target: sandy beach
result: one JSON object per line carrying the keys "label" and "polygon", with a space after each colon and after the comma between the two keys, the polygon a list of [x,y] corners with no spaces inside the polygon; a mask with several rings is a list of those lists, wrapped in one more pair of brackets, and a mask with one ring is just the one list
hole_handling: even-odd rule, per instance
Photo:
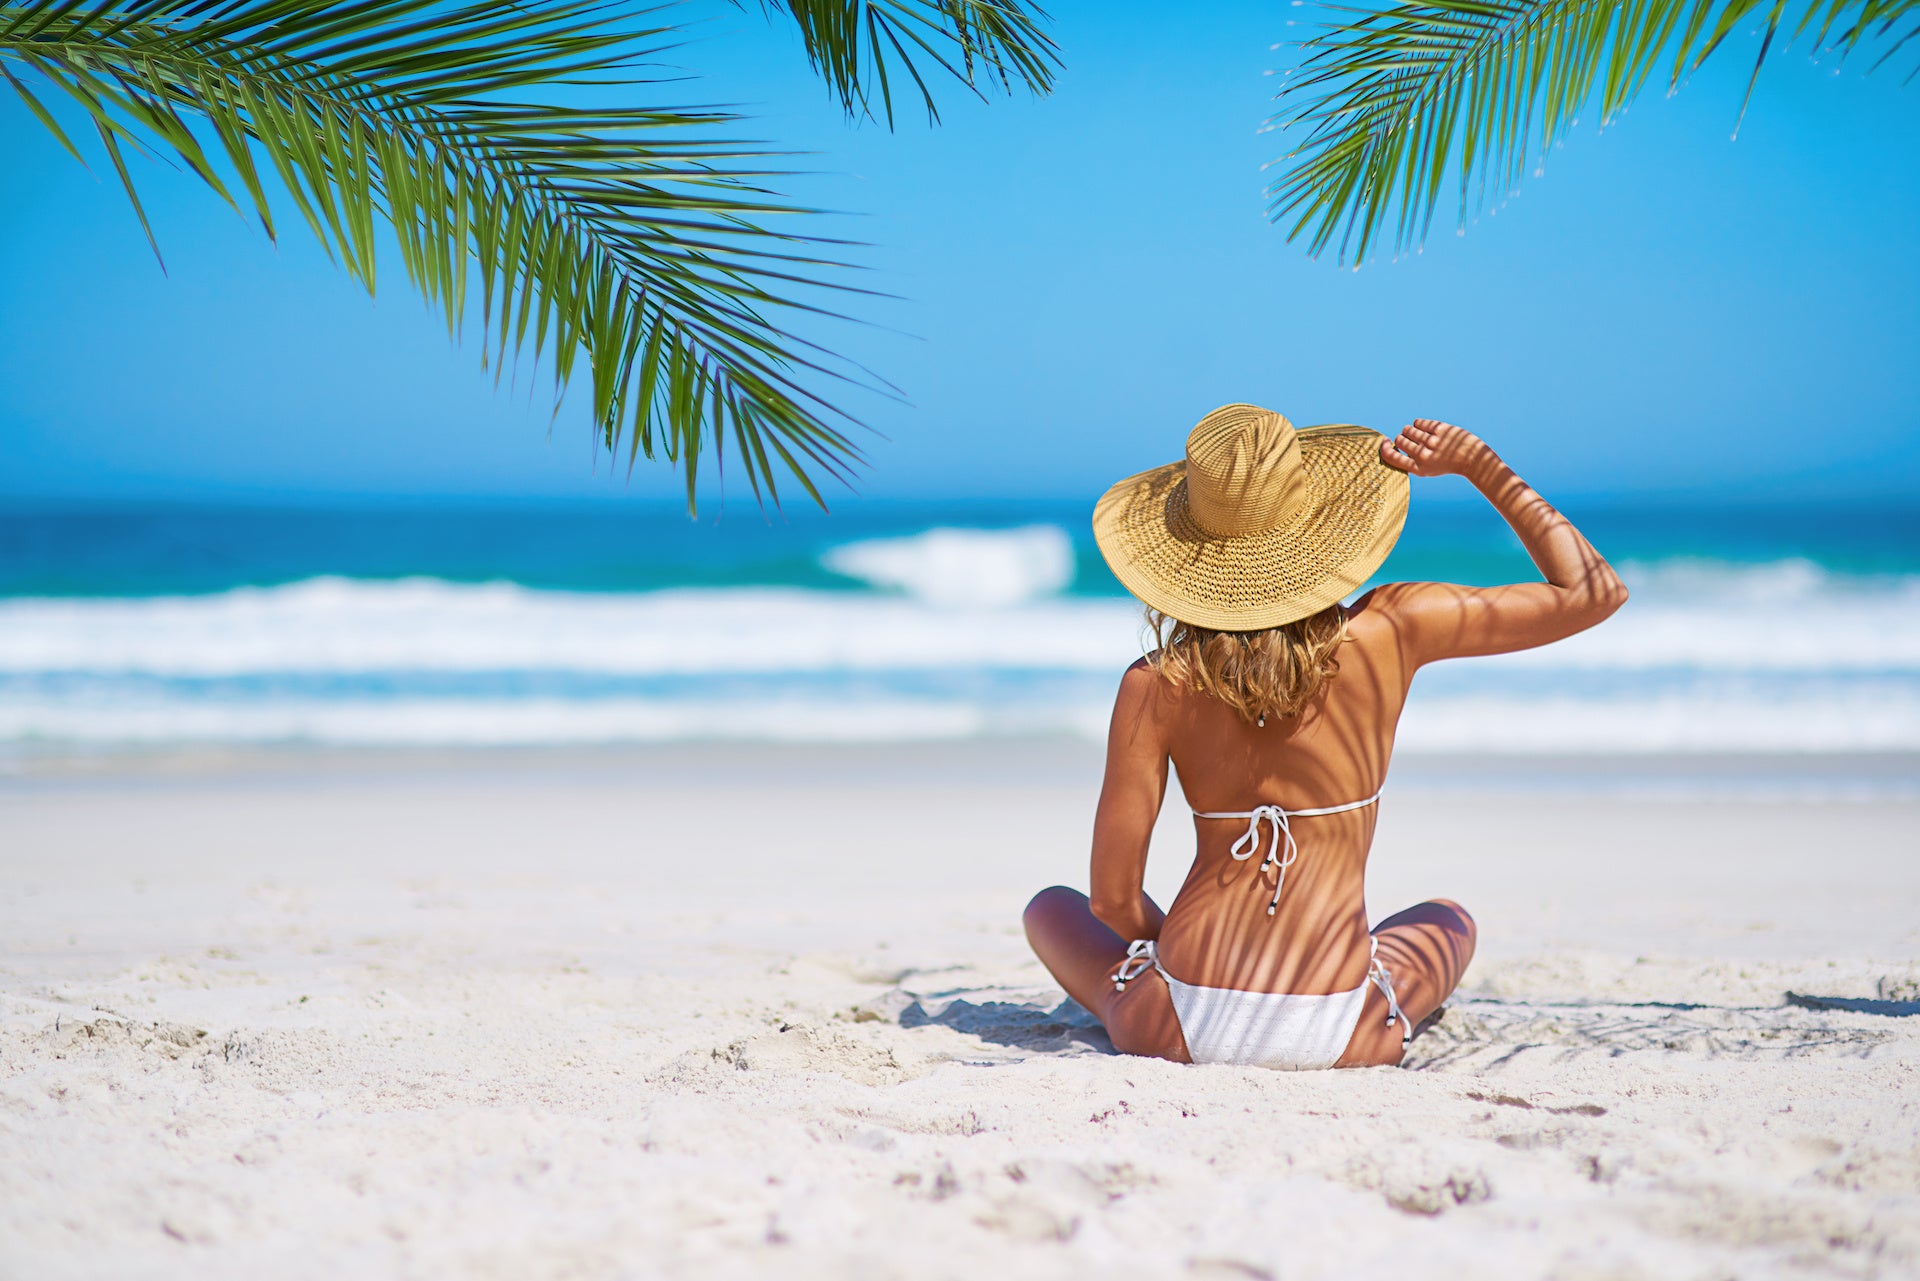
{"label": "sandy beach", "polygon": [[[1401,763],[1384,803],[1369,897],[1375,917],[1430,894],[1457,897],[1478,915],[1483,945],[1461,992],[1402,1068],[1298,1075],[1122,1058],[1033,962],[1018,928],[1019,907],[1040,885],[1082,882],[1098,755],[1084,743],[936,747],[725,748],[424,754],[232,752],[15,759],[0,783],[0,1269],[7,1278],[250,1277],[1052,1277],[1125,1274],[1212,1277],[1903,1277],[1920,1272],[1920,830],[1914,759]],[[1159,829],[1148,887],[1170,896],[1192,839],[1176,791]],[[1679,892],[1654,900],[1642,888],[1656,869]]]}

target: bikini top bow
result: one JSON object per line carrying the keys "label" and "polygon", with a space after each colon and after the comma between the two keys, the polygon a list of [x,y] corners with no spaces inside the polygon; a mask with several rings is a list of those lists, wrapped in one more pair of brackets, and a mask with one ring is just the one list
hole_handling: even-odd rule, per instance
{"label": "bikini top bow", "polygon": [[1249,820],[1247,829],[1230,847],[1230,856],[1237,861],[1247,861],[1260,849],[1263,821],[1271,827],[1272,836],[1259,870],[1264,874],[1269,868],[1277,869],[1275,885],[1267,913],[1270,917],[1276,915],[1287,869],[1298,859],[1299,848],[1289,823],[1290,817],[1312,817],[1362,809],[1377,802],[1382,793],[1378,792],[1364,800],[1336,806],[1289,811],[1278,805],[1262,805],[1248,811],[1216,812],[1192,811],[1199,818],[1244,818]]}

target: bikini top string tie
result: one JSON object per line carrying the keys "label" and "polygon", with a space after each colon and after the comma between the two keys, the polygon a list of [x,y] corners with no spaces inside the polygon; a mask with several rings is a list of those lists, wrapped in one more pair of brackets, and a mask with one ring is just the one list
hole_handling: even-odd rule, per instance
{"label": "bikini top string tie", "polygon": [[1298,846],[1290,827],[1288,812],[1277,805],[1261,805],[1250,811],[1249,829],[1230,847],[1230,855],[1237,861],[1247,861],[1260,848],[1261,840],[1260,824],[1264,821],[1271,826],[1272,836],[1260,868],[1263,874],[1270,868],[1277,868],[1274,890],[1267,912],[1269,916],[1276,915],[1287,869],[1298,859]]}
{"label": "bikini top string tie", "polygon": [[1262,874],[1270,868],[1277,868],[1275,887],[1267,912],[1270,917],[1276,915],[1286,871],[1298,859],[1299,847],[1290,826],[1289,817],[1313,817],[1361,809],[1378,802],[1381,792],[1364,800],[1337,806],[1289,811],[1278,805],[1262,805],[1248,811],[1224,812],[1192,811],[1199,818],[1246,818],[1249,827],[1230,847],[1230,856],[1237,861],[1247,861],[1261,847],[1261,822],[1270,825],[1272,837],[1260,867]]}

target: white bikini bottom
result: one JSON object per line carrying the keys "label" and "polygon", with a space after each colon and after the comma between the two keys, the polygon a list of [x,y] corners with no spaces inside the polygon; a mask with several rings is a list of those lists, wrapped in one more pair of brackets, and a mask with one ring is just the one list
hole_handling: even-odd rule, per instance
{"label": "white bikini bottom", "polygon": [[1138,940],[1129,945],[1128,956],[1113,980],[1118,991],[1150,965],[1163,976],[1192,1062],[1246,1065],[1282,1070],[1312,1070],[1332,1068],[1345,1052],[1362,1017],[1369,981],[1379,988],[1388,1000],[1387,1024],[1401,1023],[1403,1052],[1411,1038],[1411,1029],[1399,1008],[1390,974],[1377,959],[1377,943],[1371,951],[1367,979],[1353,990],[1328,994],[1258,993],[1188,984],[1169,974],[1159,962],[1153,940]]}

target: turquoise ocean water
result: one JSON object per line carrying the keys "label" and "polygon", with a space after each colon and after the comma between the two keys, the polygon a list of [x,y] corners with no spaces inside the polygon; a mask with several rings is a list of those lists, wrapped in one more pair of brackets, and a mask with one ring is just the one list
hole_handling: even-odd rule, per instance
{"label": "turquoise ocean water", "polygon": [[[1083,503],[856,505],[830,516],[796,509],[770,520],[748,503],[694,525],[678,510],[644,507],[433,509],[47,508],[0,511],[0,746],[96,746],[231,743],[490,745],[726,740],[879,742],[1015,735],[1101,736],[1117,674],[1140,652],[1140,618],[1093,550]],[[1404,750],[1437,753],[1743,753],[1920,751],[1920,509],[1574,506],[1569,510],[1634,587],[1630,606],[1601,629],[1538,652],[1436,666],[1422,674],[1400,735]],[[1485,507],[1417,500],[1406,534],[1380,576],[1489,583],[1531,576],[1517,542]]]}

